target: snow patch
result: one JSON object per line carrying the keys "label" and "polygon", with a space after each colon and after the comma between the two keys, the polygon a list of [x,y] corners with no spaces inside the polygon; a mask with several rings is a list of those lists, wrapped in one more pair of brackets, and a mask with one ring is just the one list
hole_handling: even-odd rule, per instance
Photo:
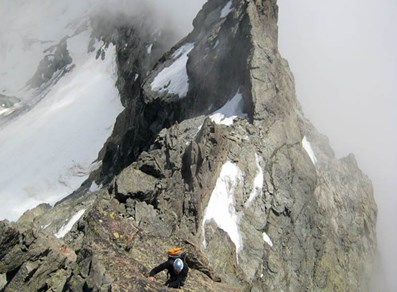
{"label": "snow patch", "polygon": [[304,136],[302,141],[302,145],[305,150],[308,154],[311,160],[314,165],[317,163],[317,159],[312,148],[310,143],[307,139],[306,136]]}
{"label": "snow patch", "polygon": [[273,247],[273,244],[270,238],[266,232],[263,232],[263,239],[269,246]]}
{"label": "snow patch", "polygon": [[93,181],[89,189],[89,192],[94,192],[98,191],[102,188],[102,184],[98,185]]}
{"label": "snow patch", "polygon": [[245,204],[245,207],[248,208],[252,205],[252,203],[258,196],[262,195],[262,193],[264,178],[263,171],[260,165],[261,157],[256,153],[255,152],[255,156],[257,171],[253,184],[253,188],[249,197]]}
{"label": "snow patch", "polygon": [[4,114],[11,111],[9,110],[11,109],[5,108],[0,107],[0,115]]}
{"label": "snow patch", "polygon": [[244,104],[243,97],[239,91],[240,90],[238,90],[234,97],[230,100],[221,108],[216,111],[210,116],[211,120],[217,124],[219,124],[228,125],[228,126],[233,124],[235,118],[239,116],[244,117],[247,115],[243,113],[243,106]]}
{"label": "snow patch", "polygon": [[243,245],[242,239],[239,230],[238,224],[239,220],[239,216],[236,211],[234,193],[237,186],[243,179],[243,175],[240,169],[234,164],[228,161],[223,165],[219,176],[207,206],[204,212],[204,216],[202,224],[202,229],[204,238],[203,245],[206,246],[205,233],[205,225],[207,221],[214,220],[217,225],[227,233],[234,244],[235,244],[237,257]]}
{"label": "snow patch", "polygon": [[194,43],[186,43],[175,52],[172,57],[174,61],[170,66],[165,68],[160,72],[156,76],[151,84],[151,89],[154,91],[163,92],[167,92],[171,93],[176,94],[181,98],[185,97],[187,94],[189,86],[189,80],[186,67],[188,59],[188,55],[194,47]]}
{"label": "snow patch", "polygon": [[150,44],[147,48],[147,53],[150,54],[151,54],[153,44]]}
{"label": "snow patch", "polygon": [[58,238],[62,238],[71,230],[74,225],[81,217],[84,214],[85,210],[86,209],[83,209],[79,211],[69,219],[67,223],[62,226],[58,231],[58,232],[53,235]]}
{"label": "snow patch", "polygon": [[51,223],[44,225],[41,226],[41,229],[45,229],[51,225]]}
{"label": "snow patch", "polygon": [[223,18],[225,17],[233,10],[232,5],[232,1],[230,0],[223,8],[221,11],[220,17]]}

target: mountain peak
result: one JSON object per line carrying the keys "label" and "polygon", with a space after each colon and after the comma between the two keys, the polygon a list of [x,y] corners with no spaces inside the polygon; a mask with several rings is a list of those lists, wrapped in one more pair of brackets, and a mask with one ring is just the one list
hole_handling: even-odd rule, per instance
{"label": "mountain peak", "polygon": [[[187,252],[187,263],[190,269],[185,288],[190,291],[265,291],[269,290],[294,291],[368,290],[376,248],[375,224],[377,212],[370,181],[358,168],[353,156],[337,161],[327,141],[304,116],[296,99],[292,74],[277,50],[277,1],[247,1],[211,0],[206,3],[195,19],[193,31],[157,60],[152,69],[148,69],[153,61],[145,41],[139,35],[132,33],[120,34],[120,27],[107,34],[122,36],[117,39],[108,38],[115,43],[118,68],[118,87],[125,109],[117,119],[113,132],[97,158],[103,163],[74,194],[50,209],[44,206],[25,214],[14,227],[2,222],[1,242],[6,260],[17,257],[18,261],[2,260],[1,273],[6,274],[6,289],[18,289],[21,284],[33,289],[93,290],[108,289],[133,291],[162,289],[162,283],[149,281],[147,277],[151,269],[165,259],[165,251],[172,246],[182,246]],[[39,241],[48,236],[57,243],[65,242],[68,260]],[[46,269],[34,266],[38,256],[41,262],[57,264]],[[23,248],[29,249],[23,258],[19,256]],[[32,238],[25,246],[22,238]],[[36,254],[41,249],[50,251]],[[98,190],[92,186],[104,186]]]}

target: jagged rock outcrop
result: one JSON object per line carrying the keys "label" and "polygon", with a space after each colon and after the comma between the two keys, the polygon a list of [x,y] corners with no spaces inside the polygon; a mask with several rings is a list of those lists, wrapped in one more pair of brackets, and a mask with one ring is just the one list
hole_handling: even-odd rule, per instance
{"label": "jagged rock outcrop", "polygon": [[53,240],[53,235],[46,234],[36,229],[31,229],[21,232],[15,228],[3,222],[0,223],[1,235],[1,247],[2,245],[0,268],[0,274],[5,274],[6,282],[5,291],[47,291],[52,288],[55,291],[61,291],[66,281],[71,269],[71,264],[76,261],[76,256],[75,252],[59,241]]}
{"label": "jagged rock outcrop", "polygon": [[[149,132],[145,133],[145,122],[141,116],[144,106],[141,96],[141,84],[162,54],[172,46],[170,42],[175,36],[165,28],[154,28],[149,12],[148,10],[142,17],[132,20],[124,16],[118,17],[116,21],[102,14],[91,20],[93,28],[92,40],[101,39],[107,44],[112,43],[116,46],[116,57],[118,72],[116,85],[119,90],[122,103],[125,109],[117,118],[112,136],[108,140],[97,158],[102,161],[102,168],[93,174],[90,180],[99,180],[109,184],[111,179],[134,160],[143,148],[147,147],[146,143],[151,137]],[[98,50],[98,57],[102,54],[104,50]]]}
{"label": "jagged rock outcrop", "polygon": [[50,48],[45,51],[45,53],[48,53],[40,62],[36,71],[32,78],[27,82],[27,85],[33,88],[38,88],[43,86],[52,79],[56,82],[58,80],[66,73],[71,70],[73,66],[67,66],[72,63],[72,59],[67,48],[67,37],[63,38],[59,44]]}
{"label": "jagged rock outcrop", "polygon": [[[277,51],[277,1],[245,1],[209,0],[194,20],[194,30],[160,59],[151,72],[146,65],[135,65],[144,53],[144,45],[126,30],[116,40],[126,51],[119,51],[119,88],[126,107],[100,156],[104,166],[89,178],[106,186],[100,191],[86,195],[87,186],[54,207],[34,217],[33,224],[29,224],[30,213],[15,227],[3,222],[0,242],[2,247],[0,273],[6,275],[5,291],[12,291],[13,287],[50,288],[59,291],[101,290],[130,291],[161,291],[164,274],[154,283],[146,279],[150,269],[164,259],[165,249],[179,244],[189,252],[187,260],[191,269],[185,291],[368,291],[376,247],[375,225],[377,212],[370,180],[359,169],[353,155],[337,160],[327,141],[304,116],[295,96],[294,81],[287,64]],[[57,274],[57,282],[51,282],[34,268],[38,260],[45,263],[54,257],[52,265],[43,275]],[[64,237],[59,237],[61,225],[70,222],[73,214],[82,210],[84,215]],[[42,242],[39,249],[33,244],[24,245],[23,234],[36,234],[32,243],[51,237],[53,249]],[[65,259],[54,251],[62,245],[74,256]],[[70,220],[49,222],[51,217],[63,212]],[[142,77],[131,83],[136,69]],[[27,252],[20,256],[20,248],[26,248]],[[18,258],[11,266],[9,259]]]}

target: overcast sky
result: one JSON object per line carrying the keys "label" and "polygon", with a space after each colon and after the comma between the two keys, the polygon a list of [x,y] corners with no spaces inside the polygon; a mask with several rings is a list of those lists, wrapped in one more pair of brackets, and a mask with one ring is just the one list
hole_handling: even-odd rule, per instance
{"label": "overcast sky", "polygon": [[397,198],[396,194],[397,184],[396,174],[397,160],[396,150],[397,144],[397,57],[397,0],[383,0],[375,1],[365,0],[335,1],[295,0],[279,0],[279,41],[281,53],[289,62],[296,81],[297,94],[306,115],[320,132],[329,137],[330,143],[339,158],[353,152],[360,167],[372,180],[378,207],[378,241],[388,276],[388,283],[392,291],[397,291],[397,281],[395,275],[397,271],[397,261],[396,216]]}

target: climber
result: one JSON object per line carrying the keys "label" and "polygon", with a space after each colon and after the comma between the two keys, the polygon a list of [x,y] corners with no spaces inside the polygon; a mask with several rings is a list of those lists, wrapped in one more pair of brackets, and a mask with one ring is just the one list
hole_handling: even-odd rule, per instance
{"label": "climber", "polygon": [[184,285],[186,280],[189,269],[185,261],[185,254],[181,248],[176,248],[168,250],[168,259],[167,261],[152,269],[149,274],[149,280],[155,281],[154,275],[166,269],[168,270],[168,275],[169,277],[165,284],[167,286],[171,288],[179,288]]}

